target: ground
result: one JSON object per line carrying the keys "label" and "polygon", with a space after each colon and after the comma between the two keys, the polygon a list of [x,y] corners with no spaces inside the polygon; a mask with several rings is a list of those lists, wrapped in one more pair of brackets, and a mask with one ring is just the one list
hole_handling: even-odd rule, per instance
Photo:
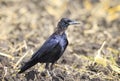
{"label": "ground", "polygon": [[[120,81],[120,17],[120,1],[118,0],[76,0],[72,1],[72,0],[35,0],[1,0],[0,3],[0,81],[57,81]],[[54,31],[55,27],[56,27],[58,22],[62,17],[66,17],[78,21],[82,24],[74,26],[70,26],[66,32],[69,42],[69,44],[64,54],[58,61],[55,65],[53,71],[55,75],[49,76],[44,70],[44,64],[38,64],[28,70],[22,74],[17,74],[19,69],[32,55],[44,42]]]}

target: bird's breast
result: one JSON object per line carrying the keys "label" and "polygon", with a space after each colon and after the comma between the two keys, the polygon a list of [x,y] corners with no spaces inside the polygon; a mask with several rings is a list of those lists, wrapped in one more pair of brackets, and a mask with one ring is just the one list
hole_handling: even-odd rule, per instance
{"label": "bird's breast", "polygon": [[65,51],[66,46],[67,48],[68,42],[68,41],[66,37],[61,36],[57,39],[59,39],[59,44],[63,51],[64,49]]}

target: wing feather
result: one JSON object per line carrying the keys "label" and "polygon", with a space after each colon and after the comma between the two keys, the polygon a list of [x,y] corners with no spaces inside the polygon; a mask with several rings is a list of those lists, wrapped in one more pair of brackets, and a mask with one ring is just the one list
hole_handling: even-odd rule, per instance
{"label": "wing feather", "polygon": [[45,54],[45,52],[47,52],[51,51],[54,47],[58,45],[59,41],[54,37],[50,37],[42,46],[42,47],[35,52],[31,58],[32,59],[36,59],[41,57],[39,56],[43,56],[41,55]]}

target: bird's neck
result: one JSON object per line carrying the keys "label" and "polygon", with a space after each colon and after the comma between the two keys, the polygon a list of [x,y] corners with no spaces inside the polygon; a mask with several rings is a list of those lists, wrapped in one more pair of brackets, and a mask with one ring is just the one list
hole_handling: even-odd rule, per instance
{"label": "bird's neck", "polygon": [[61,35],[65,33],[65,29],[63,29],[57,28],[55,31],[55,33]]}

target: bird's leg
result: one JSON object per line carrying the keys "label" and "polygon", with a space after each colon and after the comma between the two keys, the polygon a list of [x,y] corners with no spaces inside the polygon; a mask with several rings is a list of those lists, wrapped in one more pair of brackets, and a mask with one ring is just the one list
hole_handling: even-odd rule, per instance
{"label": "bird's leg", "polygon": [[55,74],[53,70],[53,67],[54,63],[51,63],[50,70],[51,76],[55,76]]}
{"label": "bird's leg", "polygon": [[49,63],[46,63],[45,68],[47,71],[49,68]]}
{"label": "bird's leg", "polygon": [[52,63],[50,67],[51,72],[53,69],[53,67],[54,63]]}
{"label": "bird's leg", "polygon": [[49,67],[49,63],[46,63],[45,67],[46,73],[47,71],[48,76],[50,76]]}

